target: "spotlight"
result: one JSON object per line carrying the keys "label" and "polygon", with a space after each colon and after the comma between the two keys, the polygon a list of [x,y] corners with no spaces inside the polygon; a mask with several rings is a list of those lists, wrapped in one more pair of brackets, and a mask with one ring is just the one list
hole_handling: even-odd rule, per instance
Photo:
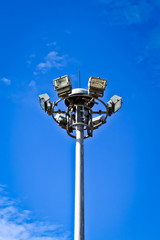
{"label": "spotlight", "polygon": [[102,97],[105,89],[106,88],[106,84],[107,80],[101,78],[91,77],[90,76],[88,84],[89,90],[89,94],[92,94]]}
{"label": "spotlight", "polygon": [[63,76],[59,78],[53,80],[54,87],[57,92],[58,97],[61,97],[66,95],[70,93],[71,93],[72,89],[72,83],[70,77],[68,75],[64,75],[66,76]]}
{"label": "spotlight", "polygon": [[99,115],[101,116],[98,116],[92,119],[92,121],[93,127],[102,122],[103,122],[104,118],[104,115]]}
{"label": "spotlight", "polygon": [[49,98],[48,94],[44,93],[46,94],[43,94],[39,95],[39,100],[41,108],[46,112],[46,110],[48,114],[51,115],[52,109],[52,104],[50,100],[50,96]]}
{"label": "spotlight", "polygon": [[62,128],[66,128],[67,122],[67,118],[65,114],[61,113],[57,113],[55,117],[55,118],[58,123]]}
{"label": "spotlight", "polygon": [[122,104],[122,97],[120,97],[116,95],[112,96],[114,97],[111,97],[110,101],[107,103],[108,115],[111,116],[111,114],[116,112],[121,108]]}

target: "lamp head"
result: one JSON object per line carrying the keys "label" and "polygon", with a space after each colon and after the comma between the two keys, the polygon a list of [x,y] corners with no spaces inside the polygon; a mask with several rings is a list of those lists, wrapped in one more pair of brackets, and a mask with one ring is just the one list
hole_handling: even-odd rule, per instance
{"label": "lamp head", "polygon": [[105,118],[104,119],[104,115],[99,115],[101,116],[98,116],[92,119],[92,121],[93,127],[94,127],[99,124],[103,122]]}
{"label": "lamp head", "polygon": [[55,117],[55,118],[57,122],[62,128],[66,128],[67,122],[67,118],[65,114],[61,113],[57,113]]}
{"label": "lamp head", "polygon": [[122,97],[117,96],[119,95],[114,95],[113,98],[112,96],[110,100],[107,104],[108,113],[109,117],[111,114],[116,112],[121,108],[122,104]]}
{"label": "lamp head", "polygon": [[95,94],[93,95],[101,96],[102,98],[105,88],[106,88],[106,84],[107,80],[105,79],[93,77],[90,77],[89,80],[88,85],[90,95],[91,94]]}
{"label": "lamp head", "polygon": [[46,112],[46,110],[48,114],[51,115],[52,105],[51,101],[50,100],[50,96],[49,98],[48,94],[44,93],[46,94],[43,94],[39,95],[39,100],[41,108]]}
{"label": "lamp head", "polygon": [[68,75],[64,75],[66,76],[63,76],[53,80],[53,84],[55,89],[57,92],[58,97],[61,97],[66,95],[70,93],[71,93],[72,89],[72,83],[70,77]]}

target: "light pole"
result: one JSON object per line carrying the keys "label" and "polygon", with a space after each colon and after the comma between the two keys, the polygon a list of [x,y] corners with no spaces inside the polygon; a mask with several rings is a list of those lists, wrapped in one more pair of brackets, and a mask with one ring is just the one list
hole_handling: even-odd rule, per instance
{"label": "light pole", "polygon": [[[39,95],[40,104],[43,110],[53,117],[53,118],[58,124],[60,126],[67,131],[68,135],[76,139],[76,153],[75,186],[75,210],[74,233],[74,240],[84,240],[84,139],[88,138],[93,136],[93,131],[99,127],[106,122],[107,117],[118,111],[121,107],[122,103],[122,98],[116,95],[111,98],[107,104],[106,104],[99,98],[104,96],[103,95],[106,85],[107,80],[99,78],[90,77],[88,85],[89,89],[88,90],[80,88],[74,89],[72,91],[72,85],[71,80],[68,75],[53,80],[55,89],[60,99],[52,103],[47,93]],[[65,104],[66,108],[65,110],[55,109],[62,100]],[[101,103],[101,109],[103,105],[104,110],[99,109],[98,111],[93,110],[95,106],[99,105]],[[94,113],[97,116],[93,118]]]}

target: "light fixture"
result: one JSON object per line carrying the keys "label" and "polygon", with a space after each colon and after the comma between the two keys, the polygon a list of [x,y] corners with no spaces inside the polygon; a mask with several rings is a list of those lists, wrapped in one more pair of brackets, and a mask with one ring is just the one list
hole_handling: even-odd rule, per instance
{"label": "light fixture", "polygon": [[99,77],[98,78],[94,77],[90,77],[89,79],[88,86],[89,90],[89,94],[93,94],[101,97],[103,96],[103,93],[106,87],[106,84],[107,80],[105,79],[103,79]]}
{"label": "light fixture", "polygon": [[39,95],[39,100],[41,108],[46,112],[46,110],[48,114],[51,115],[52,105],[51,101],[50,100],[50,96],[49,98],[48,94],[44,93],[46,94],[43,94]]}
{"label": "light fixture", "polygon": [[55,117],[55,118],[58,123],[62,128],[66,128],[67,122],[67,118],[65,114],[61,113],[57,113]]}
{"label": "light fixture", "polygon": [[103,122],[104,118],[104,115],[99,115],[101,116],[98,116],[92,119],[92,121],[93,127],[97,125],[102,122]]}
{"label": "light fixture", "polygon": [[70,93],[71,93],[72,89],[72,83],[70,77],[68,75],[64,75],[66,76],[63,76],[53,80],[53,84],[55,89],[57,92],[58,97],[64,96]]}
{"label": "light fixture", "polygon": [[119,95],[114,95],[113,98],[112,96],[110,100],[107,104],[108,113],[109,117],[111,114],[116,112],[121,108],[122,104],[122,97],[117,96]]}

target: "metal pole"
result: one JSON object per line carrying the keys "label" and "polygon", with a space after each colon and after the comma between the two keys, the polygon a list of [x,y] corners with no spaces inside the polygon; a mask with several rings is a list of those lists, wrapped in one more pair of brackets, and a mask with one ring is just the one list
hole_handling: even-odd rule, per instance
{"label": "metal pole", "polygon": [[76,162],[75,181],[75,217],[74,236],[74,240],[84,240],[84,140],[83,142],[84,137],[84,133],[83,126],[79,125],[76,128]]}
{"label": "metal pole", "polygon": [[80,69],[79,71],[79,89],[80,87]]}

